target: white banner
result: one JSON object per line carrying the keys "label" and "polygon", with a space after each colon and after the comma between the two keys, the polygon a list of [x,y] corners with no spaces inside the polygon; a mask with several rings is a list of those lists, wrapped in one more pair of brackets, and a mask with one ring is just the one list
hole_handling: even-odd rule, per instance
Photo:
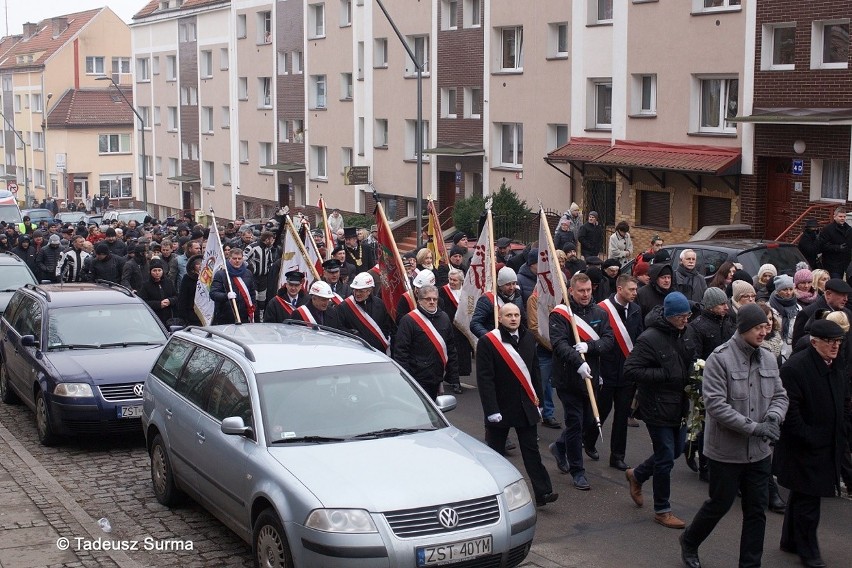
{"label": "white banner", "polygon": [[280,270],[277,281],[277,286],[275,291],[269,291],[273,295],[285,284],[285,273],[296,270],[306,275],[306,281],[311,279],[314,274],[310,262],[306,257],[304,250],[295,228],[289,217],[286,221],[285,236],[282,253]]}
{"label": "white banner", "polygon": [[470,261],[470,265],[461,289],[458,306],[454,320],[455,326],[464,333],[475,348],[477,339],[470,330],[470,324],[478,299],[487,291],[495,291],[495,286],[493,274],[494,270],[493,261],[494,251],[491,239],[492,230],[490,226],[491,218],[490,213],[476,244]]}
{"label": "white banner", "polygon": [[207,244],[204,254],[195,293],[194,304],[194,310],[204,326],[211,325],[213,319],[215,304],[210,295],[214,274],[220,270],[225,269],[225,261],[222,247],[215,221],[215,217],[211,216],[211,222]]}
{"label": "white banner", "polygon": [[538,332],[545,341],[550,345],[549,332],[549,316],[554,307],[563,303],[562,285],[557,272],[561,270],[559,264],[549,240],[550,231],[544,211],[540,210],[540,227],[538,241],[539,248],[537,280],[535,288],[538,298],[537,308],[538,326]]}

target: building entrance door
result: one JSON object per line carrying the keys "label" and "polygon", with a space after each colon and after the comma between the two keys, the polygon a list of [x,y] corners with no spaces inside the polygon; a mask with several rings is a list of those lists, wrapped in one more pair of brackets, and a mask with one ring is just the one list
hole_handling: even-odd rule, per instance
{"label": "building entrance door", "polygon": [[792,159],[788,158],[772,158],[767,161],[766,216],[766,223],[765,238],[774,239],[787,229],[792,220],[790,216],[791,210]]}
{"label": "building entrance door", "polygon": [[436,206],[440,214],[439,218],[442,227],[449,227],[452,223],[452,207],[455,203],[457,199],[463,197],[456,194],[456,173],[453,171],[439,171],[438,190],[438,202]]}

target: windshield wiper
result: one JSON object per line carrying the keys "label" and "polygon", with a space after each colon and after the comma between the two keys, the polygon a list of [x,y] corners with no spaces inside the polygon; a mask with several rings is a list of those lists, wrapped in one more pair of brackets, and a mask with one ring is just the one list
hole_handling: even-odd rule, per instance
{"label": "windshield wiper", "polygon": [[123,347],[141,345],[162,345],[164,342],[152,341],[128,341],[126,342],[121,342],[105,343],[100,345],[101,348],[118,347]]}
{"label": "windshield wiper", "polygon": [[359,434],[352,437],[356,439],[365,438],[374,438],[389,437],[425,431],[433,431],[437,428],[388,428]]}
{"label": "windshield wiper", "polygon": [[70,349],[98,349],[102,346],[98,345],[88,344],[53,344],[48,347],[49,350]]}
{"label": "windshield wiper", "polygon": [[342,442],[346,440],[344,438],[317,436],[304,436],[302,437],[295,437],[278,439],[271,441],[271,444],[303,443],[323,443]]}

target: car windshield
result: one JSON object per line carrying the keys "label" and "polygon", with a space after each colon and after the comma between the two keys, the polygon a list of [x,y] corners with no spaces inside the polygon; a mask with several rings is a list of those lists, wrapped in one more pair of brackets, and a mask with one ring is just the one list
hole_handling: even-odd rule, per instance
{"label": "car windshield", "polygon": [[0,221],[4,221],[8,222],[18,223],[22,222],[22,218],[21,213],[16,205],[2,204],[4,205],[0,205]]}
{"label": "car windshield", "polygon": [[63,222],[69,222],[76,223],[80,221],[85,221],[87,217],[85,213],[81,212],[65,212],[59,213],[56,217]]}
{"label": "car windshield", "polygon": [[50,311],[48,330],[48,350],[55,350],[81,348],[117,348],[133,345],[155,345],[165,343],[166,335],[155,316],[142,304],[122,304],[122,305],[82,306],[56,308]]}
{"label": "car windshield", "polygon": [[20,287],[27,283],[36,283],[31,273],[24,264],[19,264],[0,267],[0,292],[8,292],[17,290]]}
{"label": "car windshield", "polygon": [[260,374],[257,378],[263,420],[268,444],[315,443],[374,438],[442,428],[447,425],[440,414],[416,386],[392,363],[346,365]]}
{"label": "car windshield", "polygon": [[750,273],[755,274],[763,264],[773,264],[777,269],[779,274],[786,274],[791,276],[795,274],[795,265],[804,259],[797,248],[792,246],[780,247],[775,247],[759,248],[754,250],[746,251],[738,255],[738,259]]}

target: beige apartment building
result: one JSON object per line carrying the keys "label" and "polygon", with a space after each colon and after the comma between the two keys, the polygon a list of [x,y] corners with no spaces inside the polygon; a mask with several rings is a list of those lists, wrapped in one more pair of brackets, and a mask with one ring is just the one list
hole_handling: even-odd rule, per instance
{"label": "beige apartment building", "polygon": [[23,34],[5,37],[0,42],[0,80],[2,84],[3,144],[3,173],[6,181],[15,181],[19,188],[19,201],[27,206],[51,196],[63,202],[69,199],[81,201],[101,193],[110,195],[115,203],[130,202],[135,181],[133,122],[130,108],[123,102],[113,103],[108,82],[99,82],[97,78],[111,73],[117,83],[129,85],[131,69],[130,60],[130,34],[127,25],[107,7],[88,11],[61,15],[35,23],[24,23]]}

